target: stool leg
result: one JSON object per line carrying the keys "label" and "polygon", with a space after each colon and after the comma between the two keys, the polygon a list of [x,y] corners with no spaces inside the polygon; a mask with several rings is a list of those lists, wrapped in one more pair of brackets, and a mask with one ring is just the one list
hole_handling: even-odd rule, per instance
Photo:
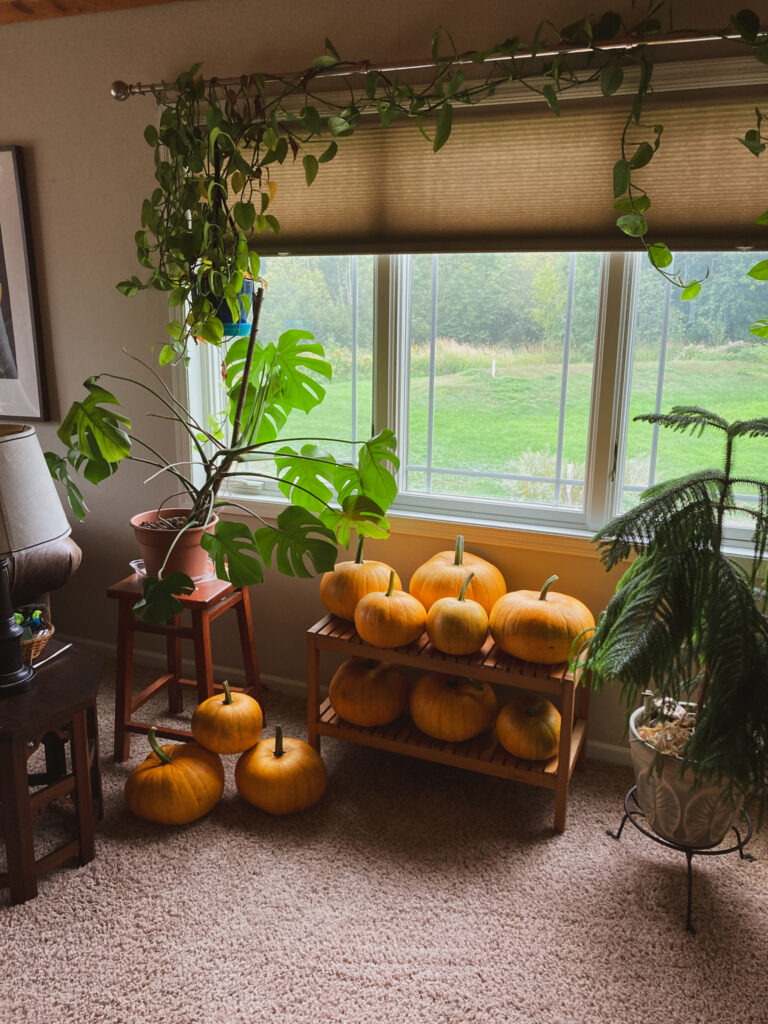
{"label": "stool leg", "polygon": [[27,780],[27,761],[25,745],[23,739],[13,738],[6,750],[9,757],[4,756],[0,780],[2,799],[3,833],[6,849],[8,874],[11,902],[16,905],[37,896],[37,876],[35,860],[33,825]]}
{"label": "stool leg", "polygon": [[119,601],[116,661],[116,693],[114,743],[114,757],[117,762],[126,761],[130,755],[130,733],[126,731],[125,726],[131,719],[132,713],[133,625],[133,612],[128,600],[123,599]]}
{"label": "stool leg", "polygon": [[93,744],[93,759],[91,765],[91,786],[94,805],[98,820],[102,820],[104,816],[104,807],[100,768],[100,757],[97,715],[95,701],[86,709],[88,741]]}
{"label": "stool leg", "polygon": [[244,587],[241,591],[241,600],[235,607],[237,616],[247,692],[256,699],[263,708],[262,686],[261,681],[254,635],[249,594],[248,590]]}
{"label": "stool leg", "polygon": [[197,688],[197,698],[198,704],[214,694],[209,614],[204,610],[198,610],[192,609],[192,617],[193,639]]}
{"label": "stool leg", "polygon": [[[166,639],[166,661],[168,673],[172,676],[168,684],[168,708],[170,714],[180,714],[183,710],[183,689],[179,681],[181,677],[182,668],[181,641],[178,636],[168,635]],[[181,625],[181,615],[173,616],[172,624],[177,627]]]}
{"label": "stool leg", "polygon": [[90,768],[88,761],[88,740],[86,720],[86,711],[81,711],[72,719],[71,750],[72,761],[75,778],[75,798],[80,846],[79,863],[83,865],[94,859],[94,823]]}

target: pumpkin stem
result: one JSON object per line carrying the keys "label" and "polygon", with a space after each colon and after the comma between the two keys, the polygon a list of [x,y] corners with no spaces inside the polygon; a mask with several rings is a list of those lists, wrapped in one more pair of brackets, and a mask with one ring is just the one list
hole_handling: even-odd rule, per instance
{"label": "pumpkin stem", "polygon": [[464,539],[462,535],[458,535],[456,539],[455,548],[455,557],[454,564],[459,566],[463,565],[464,545]]}
{"label": "pumpkin stem", "polygon": [[285,752],[283,744],[283,732],[282,727],[279,723],[275,729],[275,739],[274,756],[278,758],[283,756]]}
{"label": "pumpkin stem", "polygon": [[459,601],[464,601],[466,596],[466,592],[469,585],[475,574],[471,571],[466,577],[461,587],[458,598]]}
{"label": "pumpkin stem", "polygon": [[364,537],[359,535],[358,539],[355,558],[355,564],[362,564],[364,560],[363,559],[363,547]]}
{"label": "pumpkin stem", "polygon": [[483,688],[481,683],[471,679],[463,677],[451,677],[446,680],[446,686],[452,689],[460,684],[467,683],[477,690],[482,692]]}
{"label": "pumpkin stem", "polygon": [[545,699],[541,698],[537,700],[526,709],[526,715],[529,717],[536,717],[542,713],[546,707],[546,703]]}
{"label": "pumpkin stem", "polygon": [[395,573],[394,568],[390,574],[388,588],[385,594],[386,597],[391,597],[393,593],[394,589]]}
{"label": "pumpkin stem", "polygon": [[159,744],[156,734],[156,727],[152,726],[149,731],[148,736],[148,741],[153,751],[159,759],[162,764],[170,764],[172,759]]}
{"label": "pumpkin stem", "polygon": [[231,689],[227,680],[223,680],[222,684],[224,692],[224,698],[223,705],[231,705],[233,702]]}
{"label": "pumpkin stem", "polygon": [[539,600],[546,600],[548,590],[551,584],[559,579],[558,575],[553,574],[544,583],[539,596]]}

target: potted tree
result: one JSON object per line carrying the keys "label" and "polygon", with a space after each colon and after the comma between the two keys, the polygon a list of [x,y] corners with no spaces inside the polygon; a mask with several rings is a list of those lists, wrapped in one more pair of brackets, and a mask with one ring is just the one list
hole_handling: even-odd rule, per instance
{"label": "potted tree", "polygon": [[[577,669],[591,672],[593,686],[616,681],[632,714],[629,722],[630,744],[641,807],[653,829],[666,840],[693,848],[713,847],[722,841],[745,800],[756,800],[762,812],[768,792],[768,629],[765,563],[768,540],[768,481],[737,473],[733,449],[744,438],[768,438],[768,418],[731,422],[697,406],[679,406],[667,413],[641,416],[637,419],[694,436],[716,433],[723,439],[723,464],[655,485],[644,493],[640,504],[610,521],[594,538],[607,570],[635,555],[595,628],[574,659]],[[726,551],[723,532],[728,518],[744,517],[754,526],[750,550],[743,557]]]}

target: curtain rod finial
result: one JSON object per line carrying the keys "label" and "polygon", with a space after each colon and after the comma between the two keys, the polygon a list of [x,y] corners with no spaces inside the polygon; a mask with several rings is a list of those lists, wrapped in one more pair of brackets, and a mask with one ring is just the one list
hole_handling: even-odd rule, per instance
{"label": "curtain rod finial", "polygon": [[113,98],[119,101],[125,101],[133,94],[133,87],[123,81],[117,80],[112,83],[111,90],[111,94]]}

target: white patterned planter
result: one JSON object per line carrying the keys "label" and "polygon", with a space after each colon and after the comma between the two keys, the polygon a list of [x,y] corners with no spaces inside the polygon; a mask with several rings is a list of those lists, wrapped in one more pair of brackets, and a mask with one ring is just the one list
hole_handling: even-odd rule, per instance
{"label": "white patterned planter", "polygon": [[685,847],[703,849],[716,846],[721,842],[740,814],[744,799],[736,799],[726,784],[705,782],[698,788],[692,788],[693,772],[690,768],[681,773],[681,759],[672,755],[661,755],[662,766],[660,771],[655,747],[638,736],[636,726],[641,724],[645,710],[641,707],[632,713],[630,720],[630,750],[636,779],[638,800],[647,821],[653,831],[662,838]]}

